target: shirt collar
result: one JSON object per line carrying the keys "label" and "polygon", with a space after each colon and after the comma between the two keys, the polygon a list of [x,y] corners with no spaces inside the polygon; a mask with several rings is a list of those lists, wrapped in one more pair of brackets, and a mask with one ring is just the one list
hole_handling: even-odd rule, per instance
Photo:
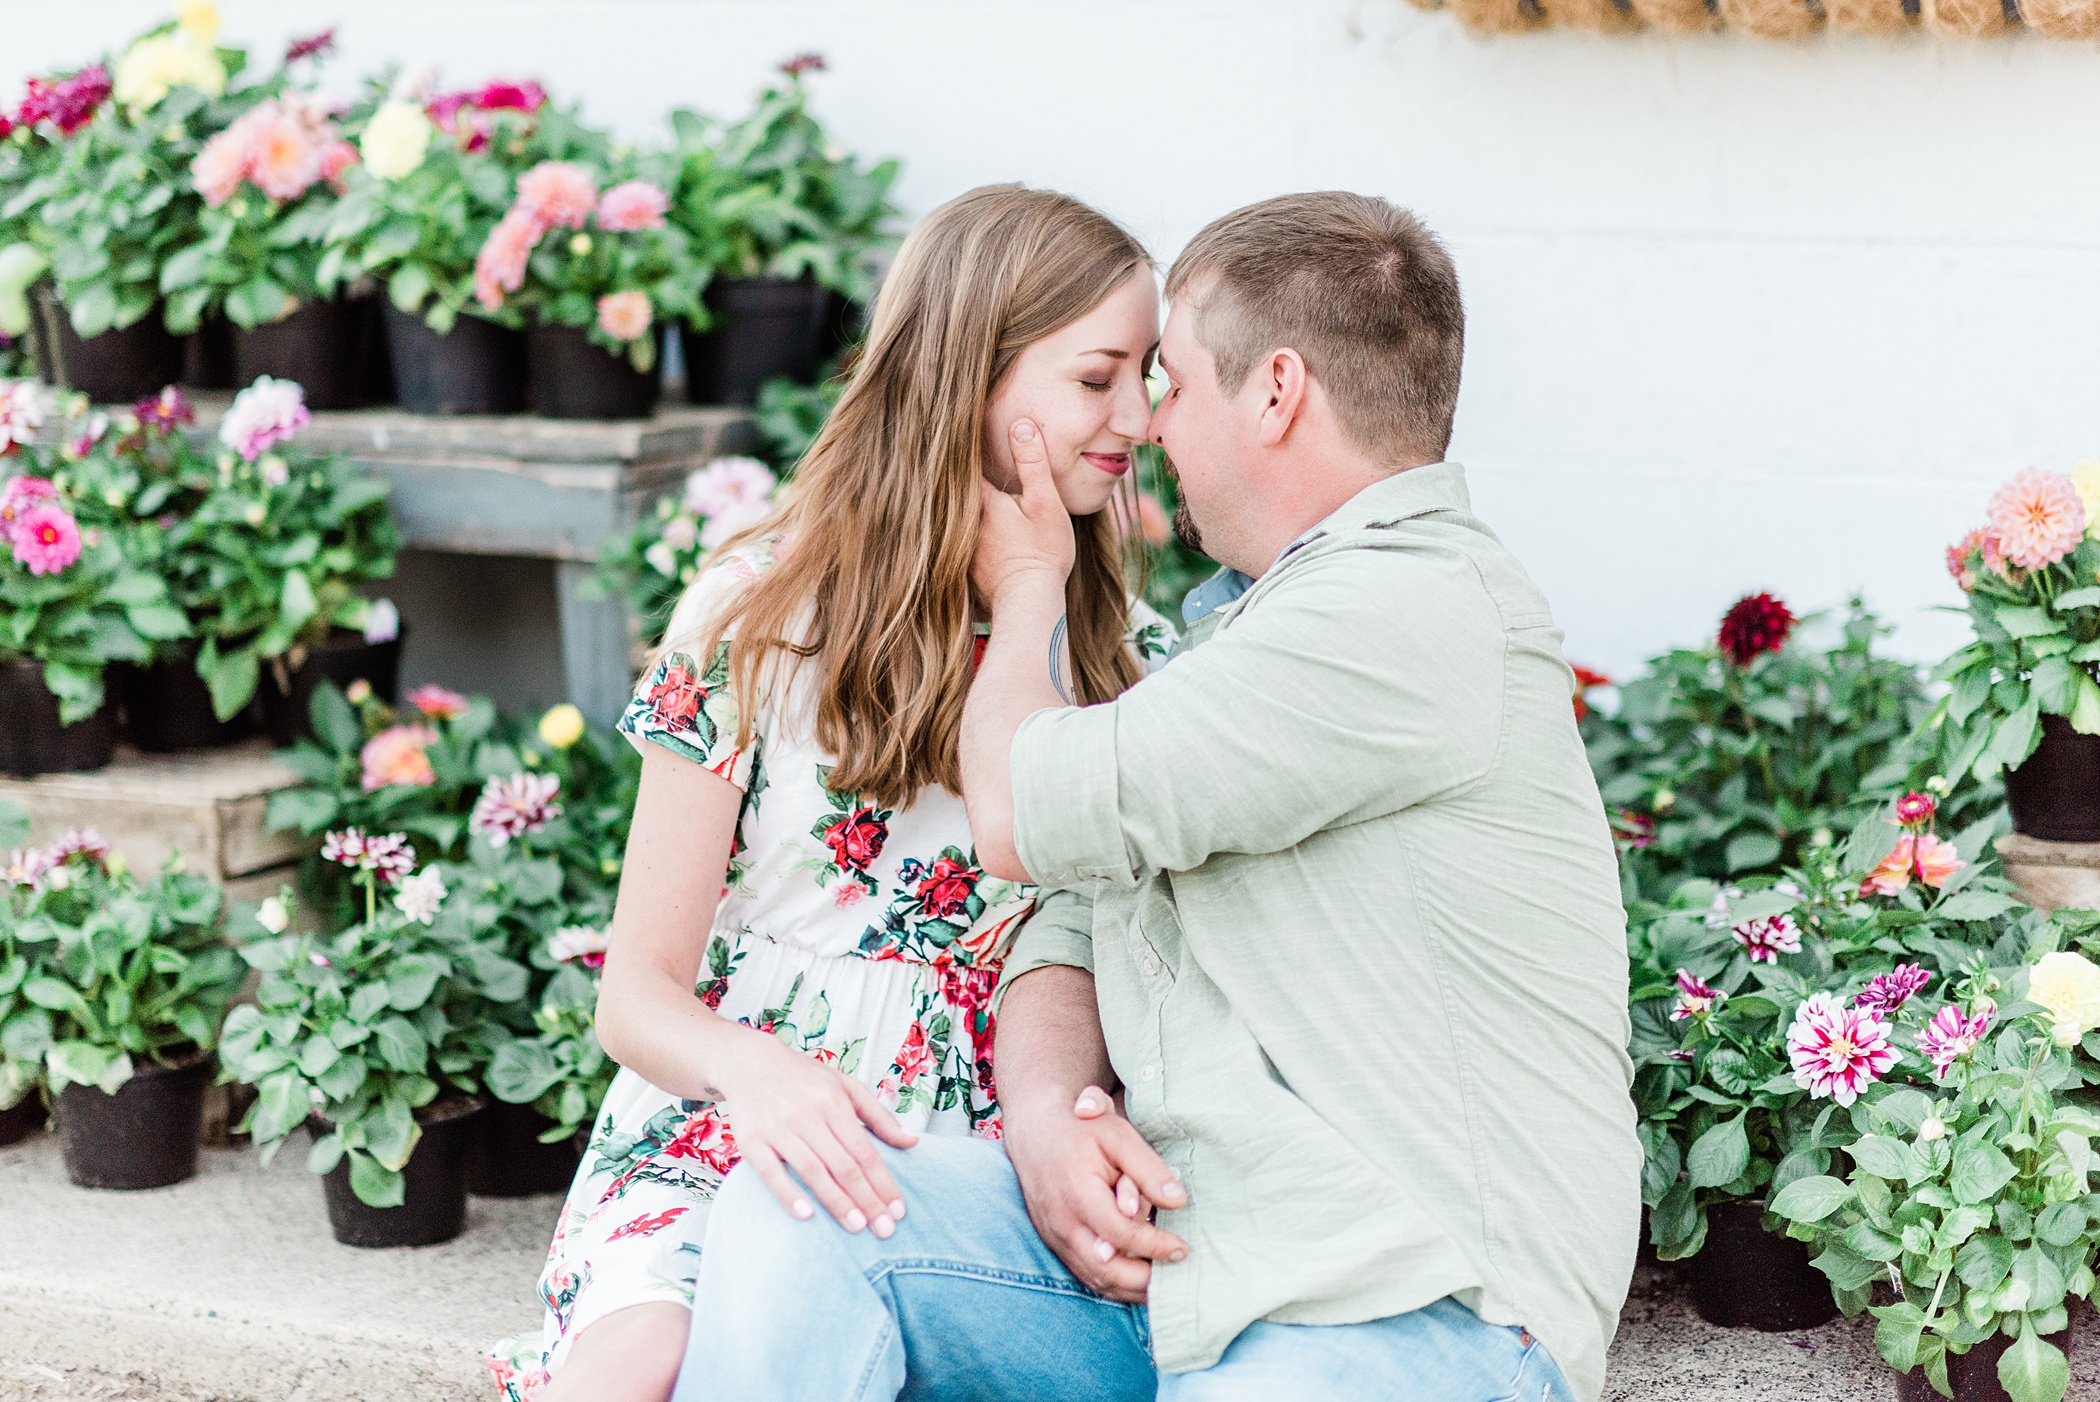
{"label": "shirt collar", "polygon": [[[1462,465],[1447,461],[1400,471],[1363,489],[1332,513],[1290,543],[1277,557],[1277,564],[1316,535],[1397,519],[1442,506],[1470,511],[1470,500]],[[1181,603],[1184,627],[1193,626],[1199,619],[1236,601],[1252,587],[1255,578],[1230,567],[1224,567],[1190,591]]]}

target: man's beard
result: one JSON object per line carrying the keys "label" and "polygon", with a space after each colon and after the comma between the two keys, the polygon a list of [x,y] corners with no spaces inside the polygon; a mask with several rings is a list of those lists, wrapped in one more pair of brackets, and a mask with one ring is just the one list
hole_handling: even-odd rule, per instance
{"label": "man's beard", "polygon": [[1204,553],[1201,532],[1194,519],[1185,500],[1178,502],[1172,520],[1172,530],[1175,538],[1184,548],[1199,554]]}

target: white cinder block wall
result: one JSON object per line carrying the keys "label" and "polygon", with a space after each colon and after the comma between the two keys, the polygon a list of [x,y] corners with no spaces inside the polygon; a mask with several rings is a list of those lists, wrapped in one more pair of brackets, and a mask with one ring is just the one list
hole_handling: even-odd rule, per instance
{"label": "white cinder block wall", "polygon": [[[1706,632],[1738,591],[1771,587],[1801,607],[1835,604],[1856,588],[1899,624],[1903,651],[1938,656],[1962,636],[1940,549],[1980,515],[1991,485],[2011,471],[2100,453],[2100,49],[2017,36],[1978,43],[1830,36],[1784,45],[1738,35],[1598,37],[1562,32],[1489,40],[1387,0],[227,0],[227,34],[267,49],[287,34],[341,24],[340,77],[390,58],[436,64],[451,82],[534,75],[637,138],[672,104],[738,110],[775,60],[807,48],[827,54],[833,70],[815,80],[821,114],[858,150],[904,157],[903,202],[916,213],[977,182],[1018,179],[1082,194],[1130,224],[1164,260],[1215,213],[1280,191],[1343,185],[1412,206],[1454,246],[1473,315],[1455,455],[1470,466],[1477,506],[1526,561],[1554,603],[1573,657],[1615,670]],[[2,80],[89,55],[159,16],[160,5],[122,0],[59,7],[8,0]]]}

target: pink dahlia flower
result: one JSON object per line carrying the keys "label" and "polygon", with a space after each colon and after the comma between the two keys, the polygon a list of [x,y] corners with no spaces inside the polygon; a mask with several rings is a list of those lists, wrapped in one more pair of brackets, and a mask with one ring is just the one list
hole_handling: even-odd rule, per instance
{"label": "pink dahlia flower", "polygon": [[398,833],[381,836],[369,836],[360,828],[353,827],[342,831],[325,833],[321,854],[323,859],[338,863],[353,870],[375,872],[389,885],[413,873],[416,864],[413,849],[406,835]]}
{"label": "pink dahlia flower", "polygon": [[502,306],[508,293],[516,292],[522,285],[530,253],[548,226],[535,215],[520,207],[514,207],[495,226],[477,255],[474,279],[475,295],[485,308],[495,310]]}
{"label": "pink dahlia flower", "polygon": [[1737,943],[1743,947],[1752,962],[1776,962],[1779,955],[1798,953],[1801,947],[1798,928],[1790,915],[1782,914],[1753,920],[1734,925],[1732,933]]}
{"label": "pink dahlia flower", "polygon": [[1990,530],[2007,558],[2020,567],[2032,570],[2055,564],[2074,550],[2086,531],[2085,507],[2069,476],[2029,468],[2001,486],[1991,499],[1989,511]]}
{"label": "pink dahlia flower", "polygon": [[13,888],[22,888],[34,893],[42,890],[52,863],[47,853],[41,848],[23,848],[8,854],[0,864],[0,881]]}
{"label": "pink dahlia flower", "polygon": [[647,294],[637,289],[600,296],[597,303],[597,323],[600,329],[616,340],[633,341],[646,334],[653,320],[653,311]]}
{"label": "pink dahlia flower", "polygon": [[1930,822],[1936,812],[1938,801],[1932,794],[1918,791],[1910,791],[1897,801],[1895,808],[1895,821],[1902,826],[1912,828],[1921,827]]}
{"label": "pink dahlia flower", "polygon": [[365,743],[360,752],[361,787],[368,792],[391,786],[427,787],[436,782],[436,776],[426,751],[439,737],[435,731],[424,725],[396,725],[381,731]]}
{"label": "pink dahlia flower", "polygon": [[1878,1013],[1870,1009],[1839,1007],[1829,993],[1816,993],[1802,1003],[1788,1035],[1788,1050],[1796,1084],[1809,1091],[1813,1098],[1833,1098],[1839,1105],[1850,1106],[1866,1087],[1880,1080],[1896,1060],[1896,1052],[1889,1040],[1889,1028]]}
{"label": "pink dahlia flower", "polygon": [[1797,620],[1784,603],[1766,591],[1740,598],[1728,611],[1719,629],[1717,641],[1722,652],[1739,667],[1745,667],[1761,653],[1780,650]]}
{"label": "pink dahlia flower", "polygon": [[470,828],[487,839],[492,847],[503,847],[516,837],[541,830],[548,822],[561,815],[562,806],[554,800],[560,786],[559,776],[518,772],[506,779],[492,779],[485,784],[470,817]]}
{"label": "pink dahlia flower", "polygon": [[250,173],[257,186],[272,199],[283,201],[297,198],[323,176],[324,148],[307,122],[298,114],[267,102],[242,121],[254,120],[250,135]]}
{"label": "pink dahlia flower", "polygon": [[613,186],[600,197],[597,208],[597,221],[600,229],[611,232],[622,232],[663,228],[669,204],[668,196],[660,187],[646,180],[634,179]]}
{"label": "pink dahlia flower", "polygon": [[35,575],[48,575],[60,573],[77,561],[82,551],[82,538],[76,519],[61,507],[47,504],[28,507],[13,524],[11,534],[13,558]]}
{"label": "pink dahlia flower", "polygon": [[1950,1004],[1939,1010],[1919,1036],[1919,1048],[1931,1060],[1936,1078],[1944,1079],[1954,1062],[1966,1055],[1978,1045],[1990,1024],[1993,1014],[1982,1012],[1970,1017],[1964,1015],[1958,1006]]}
{"label": "pink dahlia flower", "polygon": [[1938,889],[1957,871],[1967,865],[1952,842],[1928,833],[1906,831],[1897,841],[1895,848],[1868,875],[1862,883],[1862,894],[1895,895],[1906,887],[1914,876],[1927,886]]}
{"label": "pink dahlia flower", "polygon": [[0,490],[0,533],[11,537],[17,523],[28,510],[40,503],[54,501],[58,494],[54,483],[46,478],[24,475],[19,475],[8,479]]}
{"label": "pink dahlia flower", "polygon": [[534,81],[512,82],[499,80],[488,83],[469,96],[470,105],[483,110],[512,110],[534,112],[544,105],[546,98],[544,89]]}
{"label": "pink dahlia flower", "polygon": [[254,462],[268,447],[290,438],[311,423],[311,416],[303,401],[303,391],[297,383],[264,375],[238,394],[220,424],[219,440],[239,453],[245,461]]}
{"label": "pink dahlia flower", "polygon": [[688,477],[684,497],[685,508],[705,521],[698,538],[703,550],[714,551],[732,536],[764,519],[771,512],[779,478],[766,466],[752,457],[727,456],[714,459]]}
{"label": "pink dahlia flower", "polygon": [[561,963],[579,962],[586,968],[597,968],[602,966],[610,941],[609,930],[591,927],[573,926],[559,928],[548,944],[548,954]]}
{"label": "pink dahlia flower", "polygon": [[1946,565],[1950,575],[1964,592],[1972,592],[1976,586],[1978,569],[1987,567],[1985,562],[1995,553],[1995,546],[1987,528],[1978,526],[1946,550]]}
{"label": "pink dahlia flower", "polygon": [[194,410],[178,387],[169,384],[157,395],[139,399],[134,407],[134,412],[142,427],[160,431],[165,431],[194,421]]}
{"label": "pink dahlia flower", "polygon": [[598,191],[588,172],[573,163],[557,161],[543,161],[518,178],[515,208],[525,210],[547,227],[581,228],[597,205]]}
{"label": "pink dahlia flower", "polygon": [[1680,1021],[1709,1014],[1726,996],[1686,970],[1680,969],[1676,976],[1678,999],[1670,1014],[1670,1020]]}
{"label": "pink dahlia flower", "polygon": [[348,169],[360,162],[361,156],[357,146],[346,140],[337,138],[323,148],[321,176],[337,194],[343,193],[346,188],[343,178]]}
{"label": "pink dahlia flower", "polygon": [[32,380],[0,381],[0,456],[11,452],[16,445],[25,445],[33,441],[49,412],[48,395],[42,387]]}
{"label": "pink dahlia flower", "polygon": [[464,695],[434,684],[426,684],[411,691],[407,698],[409,705],[427,717],[440,720],[453,718],[465,713],[469,703]]}
{"label": "pink dahlia flower", "polygon": [[211,137],[193,161],[191,172],[192,181],[208,206],[218,208],[228,201],[246,178],[249,168],[248,131],[239,121]]}
{"label": "pink dahlia flower", "polygon": [[1920,966],[1909,964],[1898,964],[1892,971],[1874,976],[1853,1000],[1855,1008],[1871,1009],[1885,1016],[1892,1016],[1912,997],[1923,990],[1930,983],[1932,975]]}
{"label": "pink dahlia flower", "polygon": [[112,851],[111,844],[96,828],[88,827],[67,830],[48,850],[48,859],[53,866],[76,862],[105,868]]}

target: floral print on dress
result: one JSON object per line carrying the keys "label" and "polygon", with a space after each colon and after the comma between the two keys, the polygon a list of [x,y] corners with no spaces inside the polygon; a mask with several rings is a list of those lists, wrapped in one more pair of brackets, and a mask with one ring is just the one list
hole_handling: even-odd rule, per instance
{"label": "floral print on dress", "polygon": [[[935,785],[895,810],[829,788],[834,758],[817,748],[796,675],[783,702],[762,707],[744,744],[729,681],[733,636],[700,662],[695,649],[673,645],[639,683],[619,727],[637,746],[659,746],[707,768],[744,791],[724,891],[705,943],[694,991],[703,1005],[864,1082],[915,1132],[1001,1136],[992,1054],[995,1026],[990,1004],[1005,951],[1034,900],[1034,888],[988,876],[977,861],[961,799]],[[563,1365],[571,1339],[614,1310],[649,1301],[690,1305],[709,1204],[739,1157],[734,1125],[718,1104],[673,1095],[623,1068],[608,1091],[554,1233],[539,1288],[545,1315],[539,1332],[499,1343],[487,1356],[498,1389],[509,1402],[526,1402]],[[718,558],[682,599],[665,636],[701,639],[713,611],[768,564],[763,552]],[[1130,646],[1147,669],[1157,666],[1170,632],[1135,603]]]}

